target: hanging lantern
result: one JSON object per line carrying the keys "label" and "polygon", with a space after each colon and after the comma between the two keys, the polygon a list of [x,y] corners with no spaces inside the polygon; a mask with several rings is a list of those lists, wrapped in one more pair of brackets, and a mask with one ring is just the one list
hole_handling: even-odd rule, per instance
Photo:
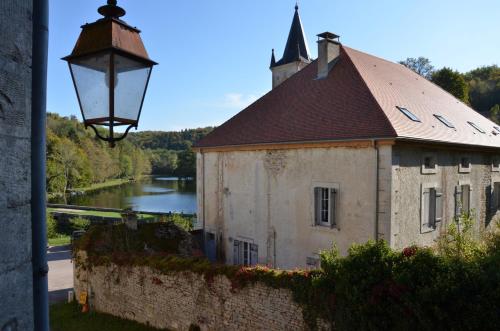
{"label": "hanging lantern", "polygon": [[[82,31],[71,55],[62,59],[68,62],[72,78],[77,95],[85,127],[91,127],[99,138],[108,142],[112,148],[116,142],[125,138],[131,128],[137,128],[145,95],[153,66],[157,64],[149,58],[140,36],[140,31],[124,22],[120,18],[125,15],[125,10],[117,6],[116,0],[108,0],[107,5],[100,7],[97,11],[105,17],[93,23],[82,26]],[[108,128],[109,135],[104,137],[97,127],[103,126]],[[114,128],[121,126],[126,127],[124,132],[116,136]]]}

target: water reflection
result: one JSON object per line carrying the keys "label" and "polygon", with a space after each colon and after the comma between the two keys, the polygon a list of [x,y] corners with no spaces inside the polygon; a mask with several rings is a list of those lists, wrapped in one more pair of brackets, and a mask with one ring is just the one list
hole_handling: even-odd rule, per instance
{"label": "water reflection", "polygon": [[[196,213],[196,185],[194,180],[179,180],[175,177],[153,176],[140,181],[124,184],[120,186],[104,189],[97,192],[78,196],[73,196],[68,198],[68,203],[73,205],[92,206],[114,208],[132,208],[136,210],[158,212],[173,212]],[[63,203],[63,201],[50,201],[56,203]]]}

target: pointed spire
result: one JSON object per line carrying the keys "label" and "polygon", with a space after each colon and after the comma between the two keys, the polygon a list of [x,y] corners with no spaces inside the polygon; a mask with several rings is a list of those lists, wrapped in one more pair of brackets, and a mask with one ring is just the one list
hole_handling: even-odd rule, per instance
{"label": "pointed spire", "polygon": [[272,50],[272,54],[270,66],[271,68],[275,66],[276,64],[275,56],[274,51],[274,47]]}
{"label": "pointed spire", "polygon": [[296,0],[295,11],[298,11],[299,7],[298,4],[298,0],[297,2]]}
{"label": "pointed spire", "polygon": [[298,10],[298,1],[295,6],[295,11],[287,42],[285,48],[283,56],[281,60],[277,62],[277,65],[287,64],[292,62],[304,60],[309,62],[311,59],[308,48],[306,39],[300,18]]}

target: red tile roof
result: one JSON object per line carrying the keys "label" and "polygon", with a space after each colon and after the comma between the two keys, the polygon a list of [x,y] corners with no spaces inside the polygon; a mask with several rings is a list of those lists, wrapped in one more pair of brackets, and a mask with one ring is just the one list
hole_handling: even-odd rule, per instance
{"label": "red tile roof", "polygon": [[[475,145],[500,147],[500,136],[491,135],[494,124],[437,86],[403,66],[342,46],[339,59],[330,72],[326,79],[316,80],[317,66],[315,61],[223,124],[197,143],[195,147],[207,147],[277,143],[389,138],[407,138]],[[398,110],[396,106],[405,107],[420,118],[421,122],[413,122]],[[442,115],[456,127],[456,131],[443,125],[433,114]],[[485,130],[486,134],[479,133],[466,122],[472,121]]]}

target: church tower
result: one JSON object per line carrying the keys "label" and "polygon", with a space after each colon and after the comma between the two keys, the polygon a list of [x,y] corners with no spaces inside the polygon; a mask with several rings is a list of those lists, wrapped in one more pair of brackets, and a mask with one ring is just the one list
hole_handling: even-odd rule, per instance
{"label": "church tower", "polygon": [[270,68],[272,72],[272,85],[273,89],[279,85],[288,78],[302,69],[312,61],[298,11],[298,5],[296,5],[293,19],[288,38],[282,58],[278,61],[275,60],[274,48],[272,54]]}

